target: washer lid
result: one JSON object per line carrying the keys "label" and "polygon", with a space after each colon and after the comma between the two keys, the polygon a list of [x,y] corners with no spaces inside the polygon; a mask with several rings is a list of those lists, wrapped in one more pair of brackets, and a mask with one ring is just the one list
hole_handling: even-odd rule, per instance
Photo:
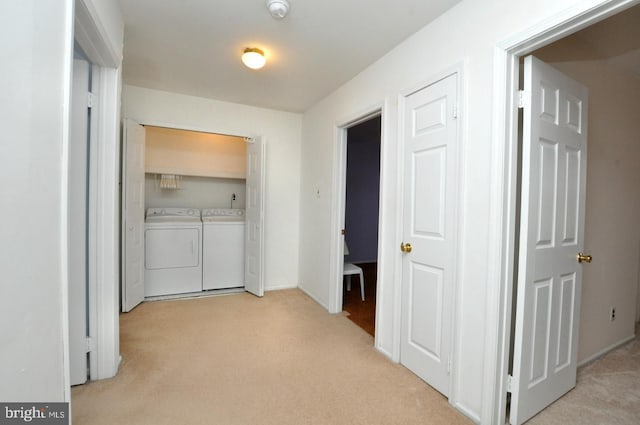
{"label": "washer lid", "polygon": [[228,208],[214,208],[210,209],[202,209],[202,215],[203,221],[207,217],[232,217],[244,219],[245,211],[244,209],[234,208],[236,209]]}
{"label": "washer lid", "polygon": [[244,216],[209,216],[205,217],[202,217],[202,222],[206,224],[207,223],[244,223],[245,221]]}

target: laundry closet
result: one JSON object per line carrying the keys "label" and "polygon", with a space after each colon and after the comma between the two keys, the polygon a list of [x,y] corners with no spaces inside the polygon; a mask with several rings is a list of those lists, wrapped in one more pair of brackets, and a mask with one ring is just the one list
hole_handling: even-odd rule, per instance
{"label": "laundry closet", "polygon": [[[145,298],[192,295],[211,290],[226,290],[245,287],[245,220],[247,140],[241,137],[149,126],[143,126],[144,197],[143,254],[144,271],[143,282]],[[126,185],[135,187],[135,183],[126,180]]]}

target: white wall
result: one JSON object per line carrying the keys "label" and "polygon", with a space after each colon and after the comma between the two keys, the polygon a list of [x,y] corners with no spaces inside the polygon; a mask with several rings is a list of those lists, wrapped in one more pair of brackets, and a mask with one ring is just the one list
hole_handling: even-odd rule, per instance
{"label": "white wall", "polygon": [[37,0],[0,2],[0,39],[5,40],[0,47],[3,66],[0,72],[0,122],[4,133],[0,148],[0,178],[3,183],[1,202],[0,238],[3,242],[0,264],[1,275],[0,294],[0,377],[0,401],[63,401],[68,398],[68,371],[63,366],[67,361],[65,357],[66,319],[63,315],[66,280],[66,148],[68,141],[70,70],[72,43],[73,1],[42,2]]}
{"label": "white wall", "polygon": [[[397,187],[397,146],[398,122],[397,100],[400,93],[420,85],[456,64],[463,63],[462,116],[461,215],[458,280],[456,296],[456,329],[453,364],[454,377],[450,400],[456,407],[473,419],[487,423],[492,420],[493,395],[483,390],[490,387],[494,377],[488,368],[495,367],[494,359],[486,356],[497,348],[485,344],[486,338],[496,338],[496,322],[486,322],[497,312],[488,310],[488,305],[497,305],[497,300],[487,298],[488,293],[498,294],[499,281],[488,281],[490,243],[495,235],[489,235],[491,187],[492,111],[494,48],[497,44],[573,6],[582,11],[602,1],[554,0],[489,0],[481,2],[465,0],[407,40],[342,87],[307,111],[303,117],[300,250],[300,287],[325,306],[329,305],[331,233],[338,230],[330,227],[335,127],[344,120],[383,102],[389,107],[383,112],[383,182],[382,186],[383,204],[396,206],[401,200]],[[378,324],[377,328],[379,348],[390,354],[397,347],[398,327],[395,295],[399,281],[397,273],[399,263],[398,239],[390,237],[386,246],[382,246],[382,260],[387,264],[386,275],[380,276]],[[398,218],[392,207],[383,218],[382,231],[396,236]],[[315,196],[319,188],[321,197]]]}
{"label": "white wall", "polygon": [[265,290],[287,287],[296,287],[298,283],[298,252],[300,189],[300,155],[301,115],[195,97],[125,85],[123,91],[123,117],[134,119],[140,123],[242,136],[255,136],[262,135],[266,137],[266,185],[265,208]]}
{"label": "white wall", "polygon": [[[587,185],[585,231],[585,250],[594,257],[594,262],[583,268],[583,282],[578,360],[583,361],[633,336],[635,332],[637,289],[640,257],[640,189],[640,119],[640,81],[608,64],[594,48],[577,36],[558,42],[534,54],[589,88],[589,111]],[[616,320],[610,321],[610,307],[616,307]]]}
{"label": "white wall", "polygon": [[[0,207],[2,211],[0,238],[5,246],[0,257],[2,275],[0,287],[0,377],[0,401],[69,401],[67,321],[67,244],[66,177],[70,96],[71,62],[73,52],[74,0],[48,1],[22,0],[0,3],[0,39],[12,41],[0,44],[0,55],[3,65],[0,71],[0,120],[4,133],[0,149],[0,179],[5,183]],[[117,3],[111,0],[82,0],[93,12],[92,21],[109,34],[112,51],[122,52],[123,23],[120,18]],[[107,12],[110,18],[106,22],[101,19]]]}
{"label": "white wall", "polygon": [[177,207],[202,209],[207,208],[230,208],[232,194],[236,193],[236,199],[233,203],[233,208],[245,208],[246,181],[239,179],[230,179],[189,176],[180,176],[180,190],[169,190],[160,188],[160,175],[146,173],[145,178],[145,208],[154,207]]}

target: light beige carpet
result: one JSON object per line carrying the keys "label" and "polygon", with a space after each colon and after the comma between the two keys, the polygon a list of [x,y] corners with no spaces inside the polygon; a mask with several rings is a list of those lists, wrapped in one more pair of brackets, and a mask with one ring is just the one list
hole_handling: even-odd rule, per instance
{"label": "light beige carpet", "polygon": [[636,425],[640,424],[640,341],[638,337],[633,341],[609,353],[600,359],[578,370],[577,385],[574,389],[532,419],[528,424],[535,425]]}
{"label": "light beige carpet", "polygon": [[383,424],[470,424],[469,420],[450,407],[446,399],[402,366],[393,363],[373,348],[373,338],[342,315],[331,315],[299,290],[268,292],[263,299],[244,294],[173,301],[144,303],[131,312],[120,316],[122,364],[118,376],[109,380],[92,382],[72,389],[73,424],[154,424],[286,425]]}

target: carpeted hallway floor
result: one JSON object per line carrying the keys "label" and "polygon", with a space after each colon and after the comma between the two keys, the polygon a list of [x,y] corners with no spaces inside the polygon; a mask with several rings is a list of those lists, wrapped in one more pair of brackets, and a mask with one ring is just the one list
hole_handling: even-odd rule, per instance
{"label": "carpeted hallway floor", "polygon": [[632,341],[590,364],[578,370],[577,383],[575,388],[530,420],[527,424],[536,425],[640,425],[640,340],[638,329],[636,329],[636,338]]}
{"label": "carpeted hallway floor", "polygon": [[145,424],[296,425],[469,424],[469,420],[450,407],[446,399],[402,366],[393,363],[373,348],[373,338],[342,315],[331,315],[299,290],[267,292],[263,300],[247,294],[144,303],[131,312],[120,317],[122,363],[118,376],[109,380],[92,382],[72,389],[73,424]]}

